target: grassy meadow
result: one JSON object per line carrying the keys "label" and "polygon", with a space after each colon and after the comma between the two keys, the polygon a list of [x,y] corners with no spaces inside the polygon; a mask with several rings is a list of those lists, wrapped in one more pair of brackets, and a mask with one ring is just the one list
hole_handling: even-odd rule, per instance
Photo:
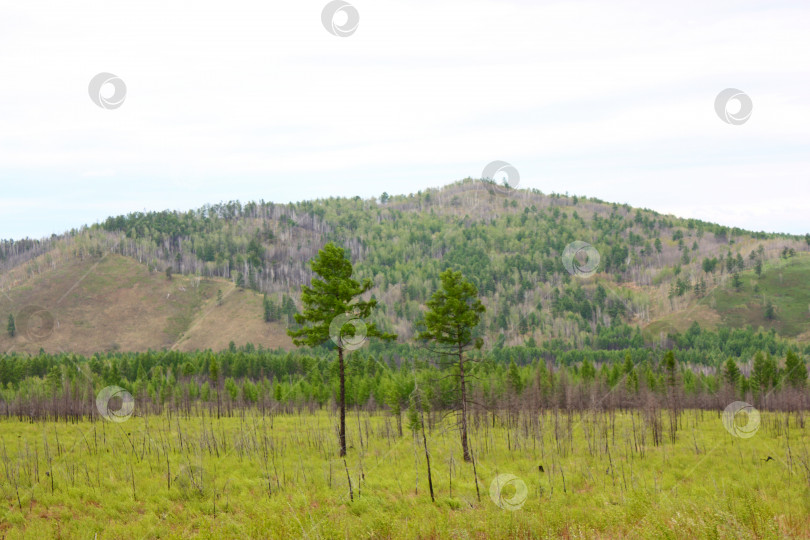
{"label": "grassy meadow", "polygon": [[656,447],[645,412],[602,412],[480,415],[471,418],[470,438],[475,464],[464,463],[454,417],[435,413],[425,420],[435,502],[431,502],[422,431],[412,432],[403,414],[403,435],[399,437],[396,419],[386,412],[349,412],[347,416],[348,456],[338,458],[336,414],[308,410],[266,415],[254,410],[237,417],[217,419],[202,411],[190,416],[133,416],[125,421],[35,422],[0,420],[1,491],[0,538],[39,538],[493,538],[805,538],[810,536],[810,439],[802,414],[762,412],[760,428],[749,438],[734,437],[724,427],[720,411],[687,411],[680,413],[675,441],[670,440],[668,411],[660,413],[665,432]]}

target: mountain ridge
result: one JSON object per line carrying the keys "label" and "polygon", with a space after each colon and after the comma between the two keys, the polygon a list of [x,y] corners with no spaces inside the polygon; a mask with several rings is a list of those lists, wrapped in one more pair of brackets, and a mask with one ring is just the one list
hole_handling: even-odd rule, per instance
{"label": "mountain ridge", "polygon": [[[755,232],[582,197],[510,189],[483,181],[469,179],[410,195],[321,199],[285,204],[234,201],[185,212],[149,212],[117,216],[43,242],[3,243],[0,249],[0,314],[4,319],[31,305],[54,311],[75,326],[87,323],[88,331],[84,337],[63,331],[63,341],[49,339],[39,345],[86,353],[115,349],[221,348],[231,341],[274,347],[291,345],[285,334],[301,285],[312,277],[307,262],[327,240],[347,248],[359,278],[371,278],[381,307],[375,321],[407,341],[441,270],[451,265],[463,271],[478,287],[487,309],[483,329],[489,342],[521,343],[526,340],[564,339],[580,347],[601,328],[621,323],[641,327],[648,343],[664,343],[671,332],[683,330],[689,313],[709,327],[756,325],[804,342],[810,329],[803,276],[810,275],[810,236]],[[587,275],[565,268],[565,248],[577,242],[589,245],[600,261],[594,275]],[[788,272],[793,294],[779,295],[774,272]],[[175,294],[181,304],[169,305],[135,292],[139,286],[154,296]],[[262,294],[268,295],[274,314],[271,322],[263,322]],[[162,321],[156,325],[143,321],[144,331],[131,330],[129,318]],[[59,280],[73,281],[84,296],[69,295]],[[94,296],[122,307],[119,313],[94,303]],[[765,320],[759,312],[770,302],[777,316]],[[111,273],[104,279],[89,271],[95,264]],[[217,290],[227,294],[222,306],[212,306]],[[15,346],[4,332],[0,350],[8,350]],[[31,352],[36,345],[16,342],[16,350]],[[587,261],[571,259],[580,271]]]}

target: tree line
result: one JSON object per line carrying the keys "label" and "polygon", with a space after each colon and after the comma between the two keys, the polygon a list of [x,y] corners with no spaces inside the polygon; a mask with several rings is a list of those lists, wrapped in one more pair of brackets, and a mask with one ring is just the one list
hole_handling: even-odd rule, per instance
{"label": "tree line", "polygon": [[[716,333],[704,331],[695,322],[686,333],[671,335],[673,349],[644,348],[638,330],[619,324],[611,330],[617,341],[597,341],[598,349],[574,347],[552,341],[539,348],[531,339],[521,347],[505,347],[502,342],[485,350],[480,317],[486,310],[475,287],[460,271],[444,270],[420,320],[412,343],[390,343],[397,337],[371,321],[378,302],[368,296],[372,282],[354,280],[352,266],[344,249],[329,243],[311,261],[314,279],[302,288],[302,308],[288,332],[302,351],[269,351],[231,344],[228,351],[117,353],[86,358],[71,354],[26,356],[13,354],[0,357],[1,400],[6,415],[29,419],[92,416],[92,395],[101,385],[117,385],[132,393],[142,412],[189,413],[202,407],[220,416],[245,407],[259,407],[262,411],[334,405],[340,414],[339,433],[341,455],[345,455],[346,407],[385,408],[395,415],[400,429],[402,412],[433,409],[457,411],[465,462],[472,459],[466,441],[468,417],[498,411],[531,410],[537,407],[588,409],[597,401],[602,408],[668,406],[673,412],[685,407],[716,408],[733,398],[748,399],[766,408],[805,408],[807,404],[807,371],[803,353],[772,333],[722,329]],[[755,350],[750,366],[729,357],[711,364],[688,361],[709,351],[721,354],[736,350],[741,358]]]}

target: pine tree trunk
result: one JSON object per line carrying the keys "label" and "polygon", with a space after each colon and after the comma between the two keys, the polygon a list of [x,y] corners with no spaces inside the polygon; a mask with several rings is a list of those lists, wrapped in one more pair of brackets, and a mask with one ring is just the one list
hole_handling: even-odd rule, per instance
{"label": "pine tree trunk", "polygon": [[338,346],[339,366],[340,390],[340,425],[339,429],[340,447],[340,456],[346,456],[345,421],[345,375],[343,353],[343,349]]}
{"label": "pine tree trunk", "polygon": [[467,406],[465,380],[463,353],[460,344],[458,350],[460,379],[461,399],[461,437],[463,453],[463,458],[465,462],[470,462],[471,458],[468,447],[467,426]]}

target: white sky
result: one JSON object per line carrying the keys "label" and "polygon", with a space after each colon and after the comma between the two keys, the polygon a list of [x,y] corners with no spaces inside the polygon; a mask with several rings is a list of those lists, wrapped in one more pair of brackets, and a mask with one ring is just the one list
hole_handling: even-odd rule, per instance
{"label": "white sky", "polygon": [[[588,196],[758,230],[805,233],[810,231],[810,1],[563,2],[487,1],[400,2],[356,0],[361,23],[351,37],[333,37],[320,23],[325,0],[261,1],[15,2],[0,0],[0,238],[39,237],[129,211],[191,208],[230,199],[284,202],[321,197],[409,193],[480,174],[489,161],[505,160],[520,170],[521,186]],[[114,110],[101,109],[88,98],[88,81],[100,71],[121,76],[128,88],[125,104]],[[729,86],[746,92],[753,101],[753,114],[744,125],[723,123],[714,112],[714,97]]]}

